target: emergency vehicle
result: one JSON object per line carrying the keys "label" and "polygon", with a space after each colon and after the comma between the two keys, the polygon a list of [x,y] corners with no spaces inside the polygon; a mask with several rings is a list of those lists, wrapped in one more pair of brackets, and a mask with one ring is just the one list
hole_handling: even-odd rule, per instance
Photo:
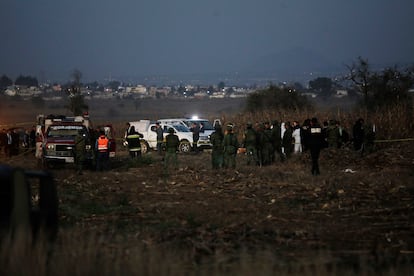
{"label": "emergency vehicle", "polygon": [[[86,162],[92,164],[94,157],[94,140],[100,133],[93,133],[92,125],[88,115],[88,114],[81,116],[47,115],[37,115],[36,140],[36,151],[35,156],[42,161],[42,164],[46,167],[52,163],[75,163],[75,139],[78,134],[79,133],[84,136],[86,141],[85,154]],[[115,157],[116,144],[113,135],[113,130],[111,125],[98,126],[97,131],[103,130],[110,141],[110,157]]]}

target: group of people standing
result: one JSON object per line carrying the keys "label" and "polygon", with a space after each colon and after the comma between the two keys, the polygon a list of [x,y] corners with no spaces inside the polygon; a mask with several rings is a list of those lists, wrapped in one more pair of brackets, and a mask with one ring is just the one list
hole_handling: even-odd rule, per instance
{"label": "group of people standing", "polygon": [[254,125],[251,123],[247,123],[242,135],[242,140],[239,145],[235,136],[232,123],[228,125],[224,134],[220,126],[215,126],[215,132],[211,135],[210,140],[213,146],[212,155],[212,169],[225,168],[234,168],[237,148],[241,148],[245,150],[247,165],[266,166],[271,164],[278,160],[282,162],[290,159],[292,155],[300,154],[305,151],[310,152],[312,166],[311,171],[312,175],[320,175],[319,163],[318,163],[320,152],[323,148],[340,148],[346,144],[352,142],[356,151],[361,151],[371,149],[373,145],[375,136],[375,128],[365,127],[363,119],[358,119],[353,126],[353,139],[351,140],[347,131],[340,125],[339,121],[330,120],[321,124],[316,117],[310,119],[306,119],[301,126],[298,121],[280,123],[276,120],[271,122],[257,123]]}
{"label": "group of people standing", "polygon": [[[311,175],[320,175],[319,156],[322,148],[339,148],[352,141],[355,150],[359,151],[374,143],[375,131],[367,131],[363,119],[358,119],[353,126],[353,140],[337,120],[330,120],[321,124],[316,117],[305,120],[301,126],[298,121],[280,123],[276,120],[271,122],[267,121],[263,123],[247,123],[239,143],[238,136],[234,130],[234,124],[228,123],[223,130],[222,124],[214,124],[214,131],[210,136],[210,141],[212,145],[211,164],[213,169],[227,168],[236,169],[236,155],[242,148],[246,156],[246,165],[267,166],[277,161],[285,162],[295,155],[308,151],[311,157]],[[168,134],[164,140],[162,128],[157,126],[157,150],[161,155],[165,146],[165,167],[169,164],[177,165],[177,154],[179,143],[179,139],[172,128],[168,129]],[[125,137],[129,144],[130,153],[133,158],[138,156],[130,151],[135,149],[140,153],[140,145],[139,141],[142,136],[131,127]],[[193,134],[199,133],[199,127],[193,126],[192,130]]]}
{"label": "group of people standing", "polygon": [[[210,140],[212,144],[212,165],[213,169],[226,168],[236,168],[236,156],[239,148],[245,148],[246,159],[247,165],[267,166],[271,164],[278,158],[283,161],[289,158],[292,152],[297,152],[302,151],[302,143],[296,143],[296,139],[303,140],[306,147],[311,150],[312,160],[312,174],[316,175],[320,174],[318,162],[320,149],[322,149],[324,140],[322,129],[315,117],[310,122],[309,127],[301,133],[299,125],[295,122],[294,127],[289,123],[285,123],[281,126],[277,121],[271,123],[265,122],[262,124],[256,123],[255,128],[252,123],[247,123],[243,134],[242,143],[239,143],[233,129],[233,124],[227,124],[225,133],[223,133],[220,125],[215,125],[215,132],[211,135]],[[295,138],[296,134],[300,137]],[[282,127],[285,128],[283,132]]]}
{"label": "group of people standing", "polygon": [[3,129],[0,133],[0,154],[3,153],[7,157],[11,157],[11,156],[19,154],[20,149],[23,148],[25,151],[31,149],[35,149],[36,143],[36,134],[34,126],[31,130],[28,129],[24,130],[16,128],[8,129]]}
{"label": "group of people standing", "polygon": [[108,170],[110,166],[109,161],[109,155],[111,143],[104,130],[100,129],[90,130],[90,136],[86,135],[82,130],[79,130],[75,138],[74,145],[74,155],[77,174],[82,175],[86,160],[86,145],[90,143],[93,148],[93,162],[95,166],[95,170],[100,172]]}

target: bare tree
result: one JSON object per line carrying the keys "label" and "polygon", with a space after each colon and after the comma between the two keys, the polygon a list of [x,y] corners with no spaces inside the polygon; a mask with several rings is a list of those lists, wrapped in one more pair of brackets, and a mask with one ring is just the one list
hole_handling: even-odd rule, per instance
{"label": "bare tree", "polygon": [[72,83],[70,87],[67,91],[69,98],[69,103],[66,107],[72,112],[74,116],[78,116],[83,114],[83,112],[88,110],[88,105],[84,102],[84,98],[82,94],[81,93],[81,81],[82,74],[79,70],[75,69],[72,73],[71,75],[72,79]]}
{"label": "bare tree", "polygon": [[371,89],[371,82],[372,74],[369,67],[368,60],[361,57],[358,57],[358,59],[357,63],[352,63],[352,65],[346,65],[349,71],[349,76],[348,74],[347,79],[353,82],[354,84],[363,95],[364,97],[364,104],[367,105],[368,103],[369,93]]}

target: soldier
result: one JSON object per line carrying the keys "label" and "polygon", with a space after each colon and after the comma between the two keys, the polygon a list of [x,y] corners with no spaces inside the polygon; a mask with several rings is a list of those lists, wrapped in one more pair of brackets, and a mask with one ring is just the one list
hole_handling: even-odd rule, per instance
{"label": "soldier", "polygon": [[232,124],[228,124],[226,128],[226,133],[224,137],[223,143],[224,149],[224,158],[223,167],[226,168],[230,168],[235,169],[236,167],[236,156],[238,148],[238,141],[236,136],[234,133]]}
{"label": "soldier", "polygon": [[133,159],[141,156],[141,147],[140,138],[143,138],[143,135],[140,133],[136,131],[134,126],[131,126],[126,137],[126,140],[128,144],[129,153],[131,158],[133,158]]}
{"label": "soldier", "polygon": [[262,159],[263,161],[262,152],[262,147],[261,138],[263,134],[264,129],[264,125],[258,122],[255,123],[255,127],[254,129],[256,133],[257,149],[257,154],[258,166],[262,166]]}
{"label": "soldier", "polygon": [[75,138],[75,144],[74,153],[75,161],[77,172],[77,174],[82,175],[84,160],[85,162],[86,148],[86,143],[85,134],[80,130],[79,130]]}
{"label": "soldier", "polygon": [[270,127],[270,123],[269,122],[265,122],[263,131],[261,133],[260,139],[261,149],[262,165],[270,165],[272,160],[273,151],[272,138],[272,131]]}
{"label": "soldier", "polygon": [[252,164],[259,165],[257,149],[257,134],[255,130],[253,128],[251,123],[247,123],[246,128],[244,135],[244,139],[243,143],[246,149],[247,160],[246,163],[248,165]]}
{"label": "soldier", "polygon": [[330,121],[329,119],[327,130],[326,128],[327,134],[326,132],[328,148],[329,147],[332,148],[339,148],[339,142],[340,134],[337,123],[335,120],[331,119]]}
{"label": "soldier", "polygon": [[223,149],[224,151],[223,143],[224,135],[222,131],[221,125],[217,124],[214,127],[215,131],[211,134],[210,139],[210,141],[212,145],[212,168],[215,169],[219,169],[223,167]]}
{"label": "soldier", "polygon": [[175,165],[174,166],[175,170],[178,166],[177,165],[177,153],[179,145],[180,144],[178,136],[174,133],[174,129],[170,127],[168,130],[168,134],[169,133],[166,137],[166,152],[164,162],[164,166],[167,170],[171,163]]}

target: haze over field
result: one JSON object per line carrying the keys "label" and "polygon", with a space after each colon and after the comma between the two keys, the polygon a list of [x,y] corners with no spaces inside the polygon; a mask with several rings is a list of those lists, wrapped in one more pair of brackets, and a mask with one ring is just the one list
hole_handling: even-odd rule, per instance
{"label": "haze over field", "polygon": [[193,78],[223,80],[225,76],[235,79],[241,79],[247,76],[299,79],[307,78],[310,72],[324,74],[341,70],[359,56],[369,59],[375,67],[397,64],[406,64],[414,62],[414,38],[412,34],[414,2],[410,0],[325,1],[321,0],[261,0],[257,1],[237,0],[220,1],[216,0],[205,1],[183,0],[172,1],[160,0],[143,1],[127,0],[118,1],[104,0],[40,1],[2,0],[0,4],[0,32],[3,38],[0,48],[0,73],[14,78],[20,74],[37,76],[40,81],[50,80],[54,81],[67,80],[74,68],[83,72],[83,82],[108,79],[135,80],[152,75],[162,75],[177,79]]}

